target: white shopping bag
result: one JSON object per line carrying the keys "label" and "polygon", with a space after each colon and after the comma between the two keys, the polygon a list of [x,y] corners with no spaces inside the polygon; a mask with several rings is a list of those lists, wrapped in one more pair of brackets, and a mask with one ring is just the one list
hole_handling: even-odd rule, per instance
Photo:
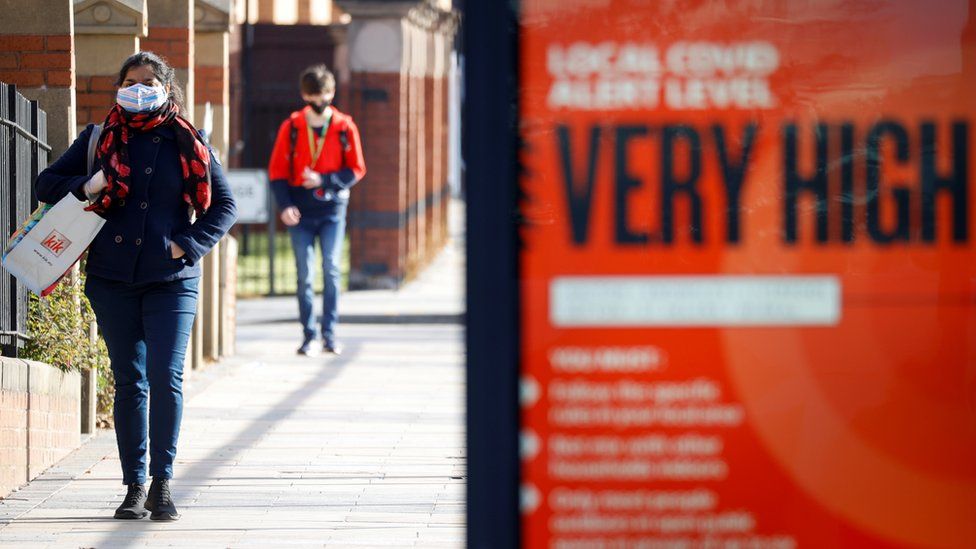
{"label": "white shopping bag", "polygon": [[2,265],[25,286],[38,295],[47,295],[88,247],[106,221],[96,214],[84,210],[88,203],[77,199],[74,195],[70,194],[48,209],[39,209],[12,238],[11,245],[4,253]]}

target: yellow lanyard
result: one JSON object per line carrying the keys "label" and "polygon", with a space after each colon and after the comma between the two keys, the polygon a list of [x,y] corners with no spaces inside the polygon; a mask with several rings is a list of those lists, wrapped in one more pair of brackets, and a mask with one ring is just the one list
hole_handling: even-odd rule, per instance
{"label": "yellow lanyard", "polygon": [[307,131],[309,142],[309,148],[311,156],[311,167],[314,168],[317,164],[320,155],[324,147],[326,137],[331,121],[331,112],[325,123],[321,138],[317,137],[310,124],[306,120]]}

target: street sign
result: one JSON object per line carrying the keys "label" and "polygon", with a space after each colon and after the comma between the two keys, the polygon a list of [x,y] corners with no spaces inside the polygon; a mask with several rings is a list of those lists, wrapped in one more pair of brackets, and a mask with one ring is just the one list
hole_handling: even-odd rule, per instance
{"label": "street sign", "polygon": [[972,187],[976,74],[976,16],[966,0],[754,2],[649,2],[641,0],[522,0],[519,21],[520,220],[519,274],[521,405],[521,538],[523,547],[970,547],[976,537],[976,226]]}
{"label": "street sign", "polygon": [[256,224],[266,223],[268,219],[268,201],[269,185],[266,171],[258,169],[230,169],[225,172],[229,184],[236,202],[239,216],[238,223],[245,224],[251,223]]}

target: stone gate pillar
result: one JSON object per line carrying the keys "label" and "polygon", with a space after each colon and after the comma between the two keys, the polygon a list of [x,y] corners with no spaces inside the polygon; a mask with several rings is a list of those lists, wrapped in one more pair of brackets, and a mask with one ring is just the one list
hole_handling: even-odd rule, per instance
{"label": "stone gate pillar", "polygon": [[194,85],[194,0],[147,0],[149,30],[147,38],[142,41],[141,49],[152,51],[165,57],[177,73],[177,77],[184,92],[184,101],[188,119],[193,120],[195,102]]}
{"label": "stone gate pillar", "polygon": [[[230,0],[196,0],[194,10],[194,71],[195,91],[194,124],[199,128],[210,128],[210,140],[222,162],[226,163],[229,137],[229,56]],[[220,356],[220,339],[221,335],[220,276],[224,243],[219,243],[203,260],[204,273],[201,290],[202,314],[202,354],[206,359],[217,360]],[[207,120],[207,103],[210,107],[211,119]]]}
{"label": "stone gate pillar", "polygon": [[[199,128],[206,128],[206,104],[210,104],[212,116],[210,122],[210,141],[217,151],[222,162],[226,162],[229,136],[229,54],[230,0],[196,0],[195,6],[194,37],[195,125]],[[224,253],[223,243],[219,243],[203,260],[204,275],[201,281],[200,300],[202,304],[202,314],[197,318],[202,320],[202,354],[206,359],[217,360],[220,356],[221,315],[220,296],[220,277],[221,257]]]}
{"label": "stone gate pillar", "polygon": [[415,1],[337,0],[337,4],[352,17],[347,31],[350,77],[349,96],[343,105],[353,116],[360,128],[368,171],[366,179],[354,188],[349,215],[350,259],[350,288],[395,288],[424,267],[443,242],[431,224],[441,224],[440,216],[430,211],[441,206],[435,195],[441,171],[433,166],[440,160],[432,149],[448,145],[434,137],[440,130],[439,108],[431,102],[447,100],[427,78],[435,79],[434,34],[444,27],[443,21],[457,18],[454,12],[444,9],[444,2],[431,0]]}
{"label": "stone gate pillar", "polygon": [[[187,120],[194,120],[195,93],[194,86],[194,42],[195,0],[147,0],[149,30],[147,39],[142,40],[141,49],[145,51],[152,51],[165,57],[176,72],[177,78],[184,92],[184,103]],[[201,291],[201,298],[198,302],[198,311],[186,357],[184,375],[189,376],[192,370],[200,368],[204,363],[204,347],[203,314],[207,282],[203,281]]]}
{"label": "stone gate pillar", "polygon": [[195,0],[194,44],[195,116],[194,122],[200,129],[204,126],[205,106],[209,102],[213,113],[211,143],[219,152],[222,162],[226,162],[229,138],[229,41],[231,0]]}
{"label": "stone gate pillar", "polygon": [[64,152],[75,137],[74,51],[73,12],[71,0],[34,0],[26,10],[23,0],[0,0],[0,80],[17,86],[19,92],[29,99],[37,100],[41,109],[47,112],[48,142],[52,148],[50,159],[54,159]]}
{"label": "stone gate pillar", "polygon": [[76,114],[77,132],[81,131],[89,123],[101,123],[109,110],[115,102],[116,82],[120,66],[127,57],[139,51],[141,38],[145,37],[148,30],[145,0],[83,0],[74,4],[74,22],[76,53]]}
{"label": "stone gate pillar", "polygon": [[451,17],[442,17],[434,34],[435,42],[433,87],[435,96],[434,127],[434,157],[435,173],[434,177],[435,189],[434,193],[438,201],[435,238],[438,248],[445,244],[449,235],[448,228],[448,214],[451,194],[450,181],[451,177],[450,166],[453,147],[459,148],[459,143],[452,144],[451,112],[452,108],[460,109],[460,105],[452,105],[452,101],[458,101],[459,97],[453,97],[450,92],[452,79],[455,78],[452,61],[455,44],[455,38],[459,24],[459,19],[456,15]]}

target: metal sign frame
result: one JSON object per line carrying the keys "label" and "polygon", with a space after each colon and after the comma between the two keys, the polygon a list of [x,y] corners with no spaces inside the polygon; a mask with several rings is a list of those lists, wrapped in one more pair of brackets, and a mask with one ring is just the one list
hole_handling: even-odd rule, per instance
{"label": "metal sign frame", "polygon": [[470,549],[519,547],[519,417],[518,384],[519,361],[517,164],[518,132],[517,73],[517,2],[465,1],[461,38],[465,65],[462,143],[465,162],[467,274],[466,288],[467,298],[466,338],[467,352],[467,447],[468,455],[467,508],[467,545]]}

